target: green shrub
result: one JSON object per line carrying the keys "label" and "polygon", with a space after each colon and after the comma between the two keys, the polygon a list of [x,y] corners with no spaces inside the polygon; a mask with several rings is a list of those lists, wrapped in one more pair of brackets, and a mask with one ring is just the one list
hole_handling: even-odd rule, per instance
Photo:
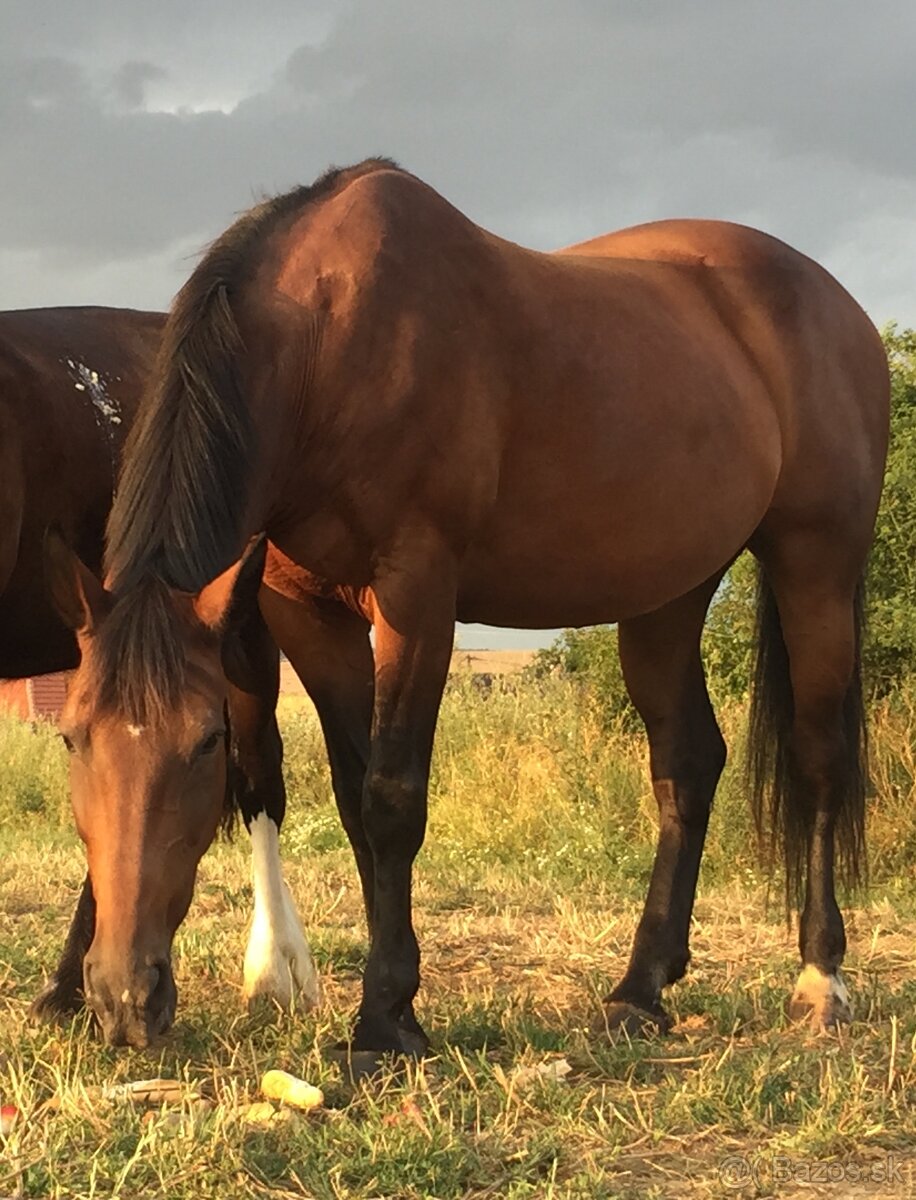
{"label": "green shrub", "polygon": [[71,822],[69,799],[67,756],[54,726],[47,721],[25,722],[12,716],[0,716],[0,800],[0,830],[28,832],[30,820],[40,817],[42,825],[59,828]]}
{"label": "green shrub", "polygon": [[538,651],[526,674],[530,680],[541,680],[556,675],[567,677],[580,687],[582,699],[593,704],[605,728],[617,726],[632,732],[642,728],[639,718],[629,699],[620,665],[616,627],[604,625],[581,629],[565,629],[550,647]]}

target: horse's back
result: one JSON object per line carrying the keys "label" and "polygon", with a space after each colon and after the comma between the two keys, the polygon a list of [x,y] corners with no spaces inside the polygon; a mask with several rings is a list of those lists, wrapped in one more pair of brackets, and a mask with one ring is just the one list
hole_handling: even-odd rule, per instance
{"label": "horse's back", "polygon": [[667,267],[691,279],[696,292],[709,297],[715,317],[763,364],[774,355],[779,361],[772,380],[784,383],[798,405],[811,411],[814,406],[809,384],[836,387],[839,381],[829,379],[831,367],[838,370],[863,410],[874,409],[878,426],[885,424],[886,360],[877,330],[859,305],[834,277],[815,261],[771,235],[740,224],[713,220],[684,219],[659,221],[623,229],[554,252],[564,261],[592,260],[611,272]]}
{"label": "horse's back", "polygon": [[[289,319],[285,344],[316,345],[302,314],[319,314],[321,358],[310,403],[335,416],[322,424],[327,444],[311,475],[314,497],[301,509],[302,547],[334,536],[342,546],[396,541],[398,526],[415,510],[432,514],[460,550],[459,609],[463,618],[499,624],[551,625],[615,619],[654,608],[706,580],[744,547],[774,508],[829,506],[844,513],[876,503],[886,431],[887,375],[877,334],[859,307],[825,271],[775,238],[728,222],[670,221],[624,230],[551,254],[524,249],[478,227],[429,187],[406,173],[389,168],[357,174],[333,194],[295,214],[259,258],[257,297],[282,297],[280,327]],[[331,578],[360,574],[360,564],[337,550],[313,564]],[[282,360],[273,347],[262,357],[265,396],[284,390],[272,373]],[[320,508],[323,496],[344,496],[356,520]],[[259,329],[243,303],[242,340],[256,345]],[[285,386],[297,390],[306,372],[298,365]],[[324,480],[329,463],[347,471]]]}
{"label": "horse's back", "polygon": [[798,267],[804,262],[812,261],[776,237],[748,226],[723,220],[682,218],[653,221],[612,231],[553,251],[555,257],[569,256],[640,261],[666,262],[686,266],[734,267],[744,270],[756,267]]}
{"label": "horse's back", "polygon": [[166,318],[163,313],[96,306],[71,306],[0,311],[0,360],[6,363],[9,372],[15,362],[20,368],[29,367],[51,385],[68,382],[70,377],[56,368],[82,362],[90,371],[97,366],[116,375],[123,369],[135,373],[137,360],[147,361],[155,354]]}

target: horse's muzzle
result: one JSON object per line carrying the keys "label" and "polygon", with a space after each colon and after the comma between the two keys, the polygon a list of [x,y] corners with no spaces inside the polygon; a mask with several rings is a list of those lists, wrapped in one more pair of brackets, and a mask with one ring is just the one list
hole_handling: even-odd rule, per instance
{"label": "horse's muzzle", "polygon": [[97,1018],[105,1041],[110,1045],[144,1048],[169,1029],[173,1023],[177,1002],[177,991],[169,961],[161,959],[130,973],[122,972],[107,973],[87,956],[84,965],[84,983],[86,999]]}

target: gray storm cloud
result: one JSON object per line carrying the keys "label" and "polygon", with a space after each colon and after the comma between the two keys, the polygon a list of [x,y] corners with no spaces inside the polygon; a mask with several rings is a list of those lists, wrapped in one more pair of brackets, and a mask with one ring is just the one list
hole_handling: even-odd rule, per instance
{"label": "gray storm cloud", "polygon": [[256,198],[316,177],[328,165],[385,153],[426,179],[474,219],[506,237],[546,249],[624,225],[665,216],[698,215],[745,221],[782,237],[831,268],[875,317],[916,325],[916,166],[910,127],[916,104],[916,5],[907,0],[865,5],[856,0],[503,0],[208,0],[5,0],[0,18],[0,307],[89,302],[164,308],[187,274],[198,250]]}
{"label": "gray storm cloud", "polygon": [[0,149],[4,182],[0,194],[0,305],[76,298],[165,304],[189,268],[189,256],[260,195],[315,177],[328,163],[387,153],[434,184],[474,218],[509,237],[545,248],[663,214],[721,216],[759,224],[824,261],[843,263],[848,283],[877,316],[916,320],[916,163],[905,147],[916,94],[910,54],[916,34],[916,8],[904,0],[869,9],[852,0],[713,0],[615,3],[596,0],[424,0],[355,0],[333,3],[160,0],[155,6],[131,0],[29,0],[5,5],[0,13]]}

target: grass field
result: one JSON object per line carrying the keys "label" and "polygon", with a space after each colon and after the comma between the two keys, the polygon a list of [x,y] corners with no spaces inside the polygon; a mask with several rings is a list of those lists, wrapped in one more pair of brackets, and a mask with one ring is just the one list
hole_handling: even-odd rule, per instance
{"label": "grass field", "polygon": [[[320,1055],[323,1042],[344,1035],[356,1002],[365,942],[354,869],[331,800],[317,722],[302,700],[282,702],[291,810],[283,838],[288,880],[308,928],[323,980],[324,1005],[316,1017],[245,1015],[240,1004],[241,963],[251,905],[245,834],[215,847],[204,861],[192,910],[175,945],[180,1015],[174,1032],[155,1052],[112,1051],[98,1045],[84,1017],[62,1029],[30,1029],[25,1012],[61,945],[83,870],[66,806],[64,758],[51,731],[0,724],[0,1097],[24,1114],[0,1148],[0,1197],[398,1197],[460,1197],[903,1196],[916,1194],[916,718],[903,700],[875,715],[872,890],[851,909],[849,970],[858,1020],[840,1035],[814,1037],[787,1024],[783,1005],[796,973],[795,932],[785,926],[778,880],[768,897],[741,791],[742,711],[722,717],[733,756],[714,812],[693,935],[694,965],[669,998],[678,1023],[668,1038],[629,1043],[592,1032],[601,994],[624,966],[652,854],[655,826],[642,740],[601,725],[600,714],[565,680],[496,682],[486,696],[464,677],[448,689],[435,762],[429,837],[418,861],[416,901],[424,980],[418,1011],[434,1041],[429,1061],[353,1090]],[[263,1070],[284,1067],[323,1086],[327,1107],[313,1116],[255,1125],[244,1119]],[[99,1096],[106,1084],[161,1075],[188,1079],[208,1095],[210,1105],[145,1110]]]}

